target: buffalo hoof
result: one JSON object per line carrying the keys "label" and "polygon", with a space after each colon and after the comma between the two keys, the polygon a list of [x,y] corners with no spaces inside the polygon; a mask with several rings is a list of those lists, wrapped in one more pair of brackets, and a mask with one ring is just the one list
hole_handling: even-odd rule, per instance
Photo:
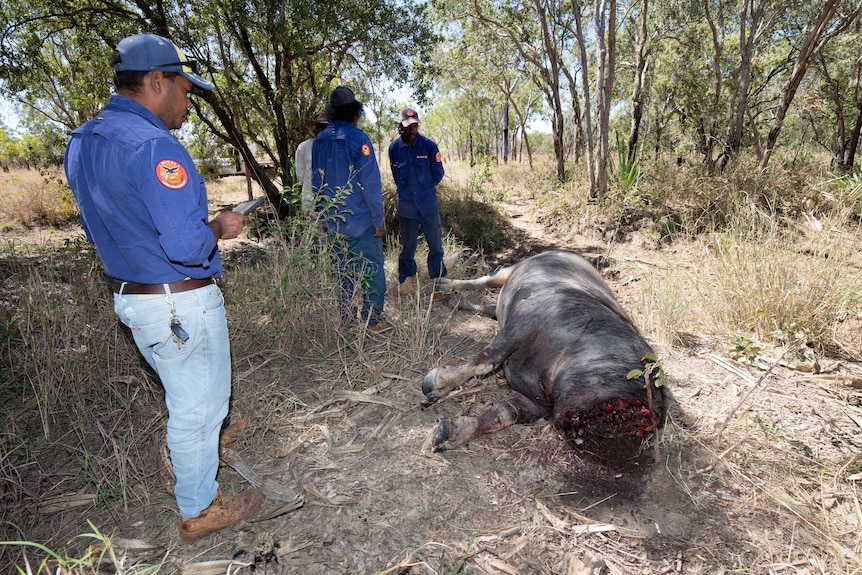
{"label": "buffalo hoof", "polygon": [[473,417],[460,416],[450,419],[444,419],[440,421],[434,431],[433,443],[432,447],[434,452],[440,452],[453,449],[464,446],[481,433],[478,429],[478,419]]}
{"label": "buffalo hoof", "polygon": [[422,384],[422,392],[430,402],[437,402],[441,397],[439,393],[436,390],[437,369],[434,369],[424,376]]}
{"label": "buffalo hoof", "polygon": [[434,288],[437,293],[446,294],[450,295],[455,293],[452,280],[445,278],[437,278],[434,282]]}
{"label": "buffalo hoof", "polygon": [[442,452],[447,450],[448,448],[446,444],[450,436],[452,429],[452,423],[449,419],[440,421],[434,431],[433,444],[432,448],[434,452]]}

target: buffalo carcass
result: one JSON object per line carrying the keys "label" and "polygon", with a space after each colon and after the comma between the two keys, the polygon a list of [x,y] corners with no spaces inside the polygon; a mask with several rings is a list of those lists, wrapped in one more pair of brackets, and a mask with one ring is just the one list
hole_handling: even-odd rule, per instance
{"label": "buffalo carcass", "polygon": [[595,268],[584,258],[568,251],[550,251],[529,258],[489,276],[473,280],[443,280],[440,287],[451,290],[502,287],[495,307],[485,306],[484,312],[498,319],[499,331],[493,341],[468,364],[435,368],[423,378],[422,391],[432,403],[470,379],[502,370],[511,392],[507,400],[493,406],[477,418],[464,416],[442,420],[435,428],[433,446],[436,452],[460,446],[483,434],[494,432],[516,423],[529,423],[544,417],[549,420],[575,444],[611,463],[622,462],[636,456],[644,441],[664,424],[667,406],[664,379],[653,352]]}

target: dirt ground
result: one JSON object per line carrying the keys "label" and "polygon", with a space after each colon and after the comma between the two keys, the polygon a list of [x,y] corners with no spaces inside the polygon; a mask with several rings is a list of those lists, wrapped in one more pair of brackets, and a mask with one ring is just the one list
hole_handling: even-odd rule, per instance
{"label": "dirt ground", "polygon": [[[256,519],[193,544],[177,543],[177,522],[167,476],[163,495],[151,498],[153,505],[119,518],[114,543],[130,564],[149,565],[165,560],[164,573],[441,574],[555,574],[858,573],[862,571],[859,496],[862,412],[859,389],[862,367],[852,359],[822,357],[818,369],[764,354],[759,369],[728,358],[725,343],[693,333],[678,346],[658,348],[674,399],[670,420],[660,439],[660,461],[639,471],[616,475],[573,453],[552,426],[542,421],[481,438],[464,448],[439,454],[430,451],[431,432],[440,418],[478,411],[506,394],[492,383],[472,385],[428,408],[420,388],[422,372],[392,370],[377,386],[351,389],[298,363],[287,370],[254,359],[237,362],[232,416],[249,424],[232,448],[264,488],[278,492],[284,501],[267,500]],[[442,363],[467,361],[495,335],[496,322],[434,302],[431,320],[443,326],[439,355]],[[604,250],[594,237],[553,238],[535,221],[526,199],[505,206],[523,239],[511,252],[494,255],[492,268],[553,247],[565,247],[594,258]],[[653,253],[634,238],[616,251],[602,272],[623,303],[637,294],[639,277]],[[368,356],[387,353],[387,338],[400,336],[397,320],[410,301],[388,298],[387,308],[396,321],[395,331],[366,340]],[[224,467],[219,475],[223,490],[232,494],[248,484],[234,468]],[[267,399],[243,397],[248,388],[267,389]],[[848,328],[848,345],[860,349],[855,326]],[[276,405],[273,413],[257,413],[246,405]]]}
{"label": "dirt ground", "polygon": [[[436,454],[429,449],[431,433],[440,418],[466,413],[475,414],[506,393],[492,384],[476,385],[425,409],[420,387],[422,373],[396,373],[374,388],[345,392],[337,382],[322,382],[295,372],[285,383],[302,401],[288,429],[273,430],[274,444],[239,450],[257,474],[293,487],[305,500],[301,508],[273,519],[245,525],[231,539],[222,533],[196,545],[176,547],[172,557],[218,558],[257,559],[259,566],[281,573],[534,573],[578,575],[614,573],[834,572],[849,564],[848,573],[859,568],[859,510],[854,510],[855,480],[847,481],[862,447],[862,414],[852,384],[861,373],[858,365],[828,361],[829,372],[815,375],[786,363],[768,374],[727,358],[726,344],[692,334],[684,346],[659,349],[676,403],[661,440],[660,461],[639,473],[614,475],[571,452],[553,427],[545,423],[514,427],[454,451]],[[549,249],[563,246],[593,258],[603,253],[603,247],[588,238],[555,239],[535,220],[526,200],[503,206],[522,235],[516,248],[491,258],[491,268]],[[494,337],[496,322],[434,303],[432,309],[444,323],[440,362],[454,363],[468,360]],[[622,302],[635,294],[643,262],[654,256],[633,237],[603,271]],[[802,463],[821,465],[821,485],[782,485],[773,474]],[[809,514],[846,515],[843,532],[822,533],[823,522],[809,520]],[[412,304],[390,298],[386,306],[397,321],[400,306]],[[386,348],[385,339],[368,344]]]}

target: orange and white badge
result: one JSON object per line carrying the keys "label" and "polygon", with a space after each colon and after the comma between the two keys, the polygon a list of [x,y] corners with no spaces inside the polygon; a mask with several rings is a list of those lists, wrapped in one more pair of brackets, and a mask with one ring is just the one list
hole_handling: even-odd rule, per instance
{"label": "orange and white badge", "polygon": [[188,183],[189,179],[188,175],[183,165],[176,161],[170,159],[166,159],[158,162],[155,169],[157,178],[161,184],[171,189],[178,189],[182,188]]}
{"label": "orange and white badge", "polygon": [[365,156],[369,156],[371,153],[371,147],[367,144],[362,144],[361,148],[360,149],[361,153]]}
{"label": "orange and white badge", "polygon": [[436,162],[440,163],[442,161],[441,157],[441,153],[438,151],[436,154],[435,158]]}

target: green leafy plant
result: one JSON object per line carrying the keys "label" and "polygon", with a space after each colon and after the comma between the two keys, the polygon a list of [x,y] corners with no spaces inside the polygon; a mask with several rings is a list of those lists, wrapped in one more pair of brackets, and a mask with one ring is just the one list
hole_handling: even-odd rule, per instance
{"label": "green leafy plant", "polygon": [[753,365],[762,349],[762,348],[749,338],[742,336],[737,336],[730,339],[733,346],[730,351],[731,357],[738,360],[741,360]]}
{"label": "green leafy plant", "polygon": [[648,383],[652,383],[657,388],[666,386],[666,381],[659,357],[654,353],[649,353],[640,358],[644,365],[644,369],[634,369],[628,372],[626,376],[627,380],[633,380],[644,376]]}
{"label": "green leafy plant", "polygon": [[628,149],[621,141],[619,132],[616,133],[617,162],[611,166],[612,172],[620,186],[624,189],[630,189],[637,186],[640,170],[633,153],[629,153]]}

